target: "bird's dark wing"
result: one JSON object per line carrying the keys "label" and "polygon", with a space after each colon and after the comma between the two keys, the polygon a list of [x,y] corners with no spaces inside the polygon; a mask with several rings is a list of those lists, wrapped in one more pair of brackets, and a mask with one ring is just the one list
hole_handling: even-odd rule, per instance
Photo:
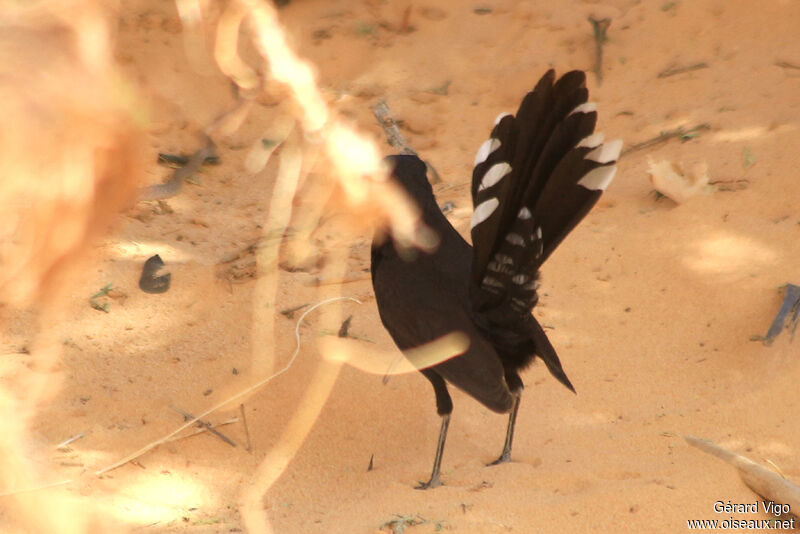
{"label": "bird's dark wing", "polygon": [[478,312],[511,317],[530,312],[537,301],[538,269],[555,248],[589,211],[613,177],[621,142],[615,141],[604,144],[602,134],[593,134],[597,116],[594,103],[587,103],[588,93],[583,72],[571,71],[555,82],[553,70],[547,72],[521,104],[516,116],[506,114],[499,117],[489,139],[481,147],[476,155],[472,186],[474,210],[471,232],[474,250],[470,283],[470,296],[473,306]]}

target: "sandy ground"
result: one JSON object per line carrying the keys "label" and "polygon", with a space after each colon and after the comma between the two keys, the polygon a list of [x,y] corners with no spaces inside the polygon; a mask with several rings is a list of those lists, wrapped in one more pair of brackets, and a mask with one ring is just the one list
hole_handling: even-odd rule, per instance
{"label": "sandy ground", "polygon": [[[73,291],[64,318],[52,333],[64,343],[58,384],[33,423],[31,453],[44,483],[71,480],[59,489],[77,508],[99,512],[100,532],[244,532],[238,507],[256,469],[307,403],[307,388],[319,369],[340,370],[317,421],[262,502],[275,533],[372,533],[399,516],[415,520],[404,532],[683,532],[689,519],[768,518],[767,514],[715,514],[714,501],[749,503],[757,500],[730,467],[684,444],[684,433],[708,438],[799,480],[798,348],[784,332],[770,348],[750,339],[766,331],[782,300],[781,285],[800,282],[799,152],[800,82],[797,2],[658,1],[546,2],[432,0],[419,2],[305,0],[293,2],[280,13],[299,53],[317,65],[320,84],[336,109],[382,142],[369,108],[381,97],[389,103],[410,143],[435,165],[445,182],[434,187],[440,201],[455,203],[449,220],[463,233],[471,212],[468,184],[473,156],[499,111],[511,111],[545,70],[593,69],[594,43],[588,15],[612,18],[604,50],[603,81],[589,75],[591,98],[599,104],[599,129],[631,146],[677,126],[711,125],[692,139],[670,141],[625,155],[607,195],[544,266],[541,304],[535,309],[579,394],[571,395],[538,364],[527,371],[512,464],[485,467],[501,450],[507,418],[492,413],[458,391],[443,465],[445,486],[425,493],[412,487],[429,475],[439,424],[429,383],[418,374],[399,375],[383,386],[380,375],[323,362],[316,344],[322,327],[317,314],[301,330],[304,342],[293,368],[244,402],[253,450],[248,452],[241,422],[219,429],[238,443],[236,449],[208,434],[167,443],[99,479],[92,473],[168,433],[183,421],[171,405],[196,414],[254,382],[263,370],[252,363],[259,339],[257,281],[247,277],[232,282],[220,260],[260,237],[278,163],[251,177],[243,170],[246,151],[276,116],[276,101],[261,101],[240,132],[220,147],[221,165],[207,168],[164,206],[142,202],[123,217],[115,234],[93,250],[93,265]],[[118,29],[119,59],[152,104],[147,182],[162,182],[170,171],[155,164],[157,152],[187,152],[198,144],[193,133],[232,104],[228,83],[219,72],[197,73],[185,61],[179,20],[172,2],[123,1]],[[344,303],[342,313],[353,316],[350,332],[376,351],[395,350],[379,321],[368,276],[370,232],[365,230],[349,242],[348,276],[359,279],[340,288],[364,304]],[[647,157],[691,166],[706,162],[711,180],[742,187],[700,195],[681,205],[654,197],[647,173]],[[339,292],[339,286],[315,286],[318,268],[280,272],[277,309],[291,308]],[[33,330],[34,314],[6,316],[5,358],[24,369],[31,356],[21,352]],[[159,252],[172,274],[172,290],[159,296],[142,293],[136,285],[144,258]],[[276,370],[292,356],[296,318],[274,318]],[[90,307],[87,298],[109,282],[120,292],[104,314]],[[240,415],[237,406],[208,416],[215,424]],[[700,64],[705,68],[661,78],[664,69]],[[79,432],[85,433],[64,452],[52,447]],[[8,531],[20,528],[8,512],[1,514]]]}

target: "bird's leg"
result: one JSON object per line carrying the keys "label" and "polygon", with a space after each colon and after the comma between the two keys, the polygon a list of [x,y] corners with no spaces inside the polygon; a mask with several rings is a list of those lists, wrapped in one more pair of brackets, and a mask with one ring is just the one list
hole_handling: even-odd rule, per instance
{"label": "bird's leg", "polygon": [[517,391],[513,393],[514,399],[514,403],[510,412],[509,419],[505,441],[502,453],[498,459],[487,465],[496,465],[502,463],[511,461],[511,452],[516,418],[521,398],[521,391]]}
{"label": "bird's leg", "polygon": [[425,489],[434,488],[442,485],[440,478],[440,467],[450,419],[453,407],[451,398],[444,380],[439,374],[429,368],[421,371],[426,378],[432,383],[436,397],[437,411],[442,418],[440,431],[434,463],[430,479],[427,483],[421,482],[415,489]]}
{"label": "bird's leg", "polygon": [[507,384],[514,398],[514,400],[510,414],[505,441],[502,453],[498,459],[487,465],[498,465],[498,464],[511,461],[511,452],[516,419],[520,403],[521,397],[524,385],[518,373],[514,370],[506,369],[505,378]]}
{"label": "bird's leg", "polygon": [[446,414],[442,416],[442,422],[433,467],[430,479],[428,482],[422,482],[414,489],[428,489],[437,487],[442,485],[440,478],[440,470],[442,457],[450,418],[450,414]]}

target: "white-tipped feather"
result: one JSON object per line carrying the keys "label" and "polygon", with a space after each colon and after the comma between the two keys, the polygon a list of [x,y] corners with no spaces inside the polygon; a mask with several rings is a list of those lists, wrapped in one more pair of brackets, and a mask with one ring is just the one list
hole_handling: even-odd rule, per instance
{"label": "white-tipped feather", "polygon": [[485,161],[491,153],[498,149],[502,145],[499,139],[493,138],[488,139],[481,145],[476,154],[474,162],[474,167],[481,163]]}
{"label": "white-tipped feather", "polygon": [[519,308],[521,309],[525,309],[529,307],[529,303],[521,299],[512,297],[511,301],[514,304]]}
{"label": "white-tipped feather", "polygon": [[541,256],[543,253],[544,248],[544,244],[542,238],[542,230],[541,226],[537,226],[535,233],[535,242],[538,243],[538,249],[536,255],[537,258]]}
{"label": "white-tipped feather", "polygon": [[604,140],[604,135],[600,132],[596,132],[582,139],[576,146],[577,147],[597,148]]}
{"label": "white-tipped feather", "polygon": [[582,104],[581,104],[574,108],[567,116],[572,115],[576,113],[585,113],[596,112],[597,108],[596,103],[592,102],[587,102]]}
{"label": "white-tipped feather", "polygon": [[537,290],[538,290],[540,286],[540,282],[538,280],[534,279],[529,283],[524,286],[523,289],[536,291]]}
{"label": "white-tipped feather", "polygon": [[530,280],[530,276],[523,274],[518,274],[512,277],[512,282],[518,285],[522,285],[526,283]]}
{"label": "white-tipped feather", "polygon": [[621,151],[622,145],[622,140],[618,139],[608,142],[596,148],[587,154],[584,159],[594,161],[603,164],[613,162],[617,160]]}
{"label": "white-tipped feather", "polygon": [[612,180],[616,172],[616,165],[610,165],[596,168],[586,174],[578,182],[578,184],[590,190],[599,190],[604,191]]}
{"label": "white-tipped feather", "polygon": [[519,212],[518,214],[518,218],[522,220],[527,220],[531,218],[532,214],[528,207],[522,207]]}
{"label": "white-tipped feather", "polygon": [[489,198],[474,208],[475,209],[471,219],[471,229],[487,219],[495,211],[499,204],[499,200],[496,198]]}
{"label": "white-tipped feather", "polygon": [[495,126],[506,116],[512,115],[510,114],[512,113],[504,112],[502,113],[500,113],[496,118],[494,124]]}
{"label": "white-tipped feather", "polygon": [[510,233],[506,235],[505,240],[513,245],[520,246],[525,246],[525,242],[523,237],[516,233]]}
{"label": "white-tipped feather", "polygon": [[500,253],[496,253],[494,257],[494,260],[498,262],[499,264],[504,265],[512,265],[514,262],[512,257],[505,254]]}
{"label": "white-tipped feather", "polygon": [[478,191],[484,190],[496,184],[504,177],[512,171],[511,166],[506,162],[501,162],[493,165],[484,175],[479,186]]}
{"label": "white-tipped feather", "polygon": [[504,287],[501,281],[493,277],[486,275],[488,276],[485,276],[482,283],[486,286],[492,287],[496,287],[500,288]]}
{"label": "white-tipped feather", "polygon": [[504,275],[510,274],[514,271],[513,266],[500,263],[494,260],[488,263],[487,268],[490,271],[501,274],[506,274]]}

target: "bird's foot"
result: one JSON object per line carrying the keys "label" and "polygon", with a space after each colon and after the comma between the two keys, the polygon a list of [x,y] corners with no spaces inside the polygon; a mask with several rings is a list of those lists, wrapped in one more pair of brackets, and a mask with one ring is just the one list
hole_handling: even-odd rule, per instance
{"label": "bird's foot", "polygon": [[443,484],[438,476],[432,478],[427,482],[420,482],[414,489],[423,490],[432,489],[443,485]]}
{"label": "bird's foot", "polygon": [[510,452],[511,451],[507,452],[504,451],[497,460],[494,461],[486,465],[488,466],[486,467],[491,466],[498,465],[502,463],[511,462],[511,456]]}

